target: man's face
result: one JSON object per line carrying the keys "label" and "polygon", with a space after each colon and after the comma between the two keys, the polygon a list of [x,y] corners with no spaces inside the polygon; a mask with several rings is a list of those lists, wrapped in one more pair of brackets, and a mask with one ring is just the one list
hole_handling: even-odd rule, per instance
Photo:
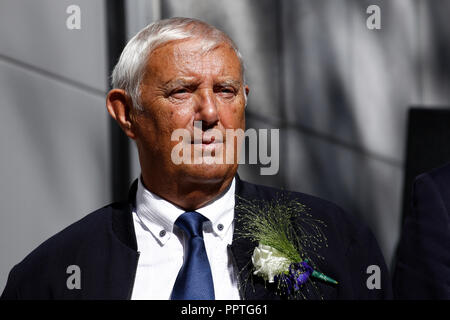
{"label": "man's face", "polygon": [[[245,100],[243,83],[240,62],[233,49],[225,43],[207,52],[202,51],[202,43],[194,39],[171,42],[153,51],[148,60],[145,75],[141,85],[141,102],[144,112],[135,116],[136,128],[136,140],[139,151],[142,170],[156,170],[169,179],[179,179],[200,183],[221,181],[234,175],[237,169],[237,163],[207,164],[175,164],[171,157],[172,149],[180,142],[171,140],[172,133],[177,129],[186,129],[194,143],[194,121],[201,121],[202,130],[195,129],[197,135],[201,137],[200,145],[188,144],[192,151],[192,159],[200,157],[207,150],[213,155],[220,150],[225,150],[226,129],[245,129],[245,118],[244,114]],[[212,138],[205,132],[209,129],[217,129],[223,134],[223,140],[217,139],[212,143]],[[234,146],[235,155],[238,146]]]}

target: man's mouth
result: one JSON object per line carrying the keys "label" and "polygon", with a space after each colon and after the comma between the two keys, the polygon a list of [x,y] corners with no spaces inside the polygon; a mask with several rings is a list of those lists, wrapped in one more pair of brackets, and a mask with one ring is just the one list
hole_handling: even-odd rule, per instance
{"label": "man's mouth", "polygon": [[205,152],[209,152],[209,153],[213,152],[217,152],[218,148],[220,148],[223,142],[223,139],[217,138],[214,136],[208,136],[204,134],[203,133],[202,138],[203,139],[196,141],[191,142],[194,146],[194,148],[200,148],[201,151],[202,149],[202,153]]}
{"label": "man's mouth", "polygon": [[200,145],[200,144],[204,145],[217,144],[223,143],[223,139],[218,138],[214,136],[209,136],[205,134],[202,134],[202,138],[201,140],[197,139],[199,140],[192,139],[191,142],[192,140],[191,144]]}
{"label": "man's mouth", "polygon": [[217,139],[213,136],[209,137],[203,136],[202,141],[201,140],[202,144],[210,145],[208,144],[217,144],[222,143],[222,141],[221,139]]}

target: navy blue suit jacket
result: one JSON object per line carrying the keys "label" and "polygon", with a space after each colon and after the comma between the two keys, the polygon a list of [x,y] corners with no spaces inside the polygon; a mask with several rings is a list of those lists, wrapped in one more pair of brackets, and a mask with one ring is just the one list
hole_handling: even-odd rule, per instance
{"label": "navy blue suit jacket", "polygon": [[[101,208],[68,227],[42,244],[11,270],[6,287],[2,295],[2,299],[130,299],[139,258],[131,213],[137,185],[136,181],[131,188],[128,202],[116,203]],[[247,199],[262,199],[269,200],[282,195],[294,198],[311,209],[310,214],[328,224],[324,230],[329,243],[328,247],[323,247],[319,253],[326,258],[322,261],[316,261],[321,271],[339,282],[337,286],[318,280],[314,280],[321,294],[317,295],[313,292],[304,292],[309,299],[380,299],[391,298],[392,290],[386,265],[377,243],[369,229],[331,203],[306,194],[291,192],[244,182],[236,176],[236,202],[241,201],[239,197]],[[236,267],[240,272],[239,279],[245,279],[250,275],[251,255],[257,243],[235,236],[230,249]],[[254,276],[251,284],[242,287],[240,294],[243,299],[281,299],[275,293],[273,285],[266,285],[260,277]],[[68,289],[66,283],[68,276],[66,270],[69,265],[78,265],[81,271],[81,289]],[[381,272],[381,289],[368,289],[366,282],[369,276],[366,271],[369,265],[379,265]],[[234,227],[238,229],[242,227],[236,218]],[[239,218],[240,211],[235,209],[235,216]]]}
{"label": "navy blue suit jacket", "polygon": [[413,187],[413,200],[411,214],[405,218],[400,240],[394,278],[395,296],[400,299],[450,299],[450,163],[443,167],[435,169],[416,178]]}

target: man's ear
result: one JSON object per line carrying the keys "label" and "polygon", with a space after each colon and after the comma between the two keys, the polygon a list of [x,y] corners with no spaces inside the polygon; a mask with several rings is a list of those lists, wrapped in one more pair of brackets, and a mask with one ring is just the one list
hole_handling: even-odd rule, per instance
{"label": "man's ear", "polygon": [[133,126],[133,122],[131,119],[132,107],[133,109],[131,98],[127,95],[125,91],[121,89],[113,89],[107,93],[106,102],[107,109],[112,118],[114,118],[125,133],[128,137],[134,140],[136,137]]}
{"label": "man's ear", "polygon": [[247,107],[248,101],[248,95],[250,91],[250,89],[248,85],[246,85],[244,86],[245,102],[245,107]]}

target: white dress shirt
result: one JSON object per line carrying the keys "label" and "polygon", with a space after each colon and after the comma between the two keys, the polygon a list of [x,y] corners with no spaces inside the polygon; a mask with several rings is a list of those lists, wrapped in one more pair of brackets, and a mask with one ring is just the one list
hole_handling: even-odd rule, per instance
{"label": "white dress shirt", "polygon": [[[136,199],[136,207],[133,211],[133,217],[138,249],[140,255],[132,295],[132,300],[148,299],[155,300],[170,299],[173,286],[183,263],[183,249],[185,242],[184,234],[174,223],[179,216],[186,211],[154,194],[145,188],[139,178]],[[240,299],[238,288],[237,278],[227,246],[232,243],[235,196],[235,178],[229,188],[220,196],[203,207],[196,210],[210,220],[203,225],[203,233],[207,255],[210,263],[214,285],[215,299],[220,300],[228,299],[235,300]]]}

